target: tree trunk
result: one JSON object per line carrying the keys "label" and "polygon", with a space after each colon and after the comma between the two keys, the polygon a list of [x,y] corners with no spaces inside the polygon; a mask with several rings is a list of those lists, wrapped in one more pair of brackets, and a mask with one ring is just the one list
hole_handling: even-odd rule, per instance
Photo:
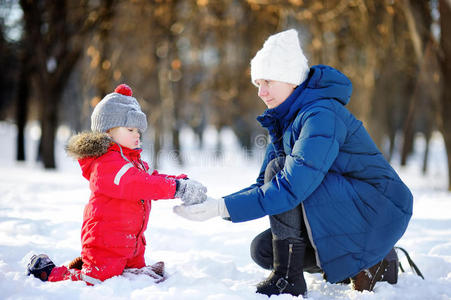
{"label": "tree trunk", "polygon": [[26,126],[28,110],[29,90],[30,85],[28,65],[28,60],[26,54],[21,58],[20,75],[19,73],[18,91],[16,97],[16,111],[17,137],[17,146],[16,159],[19,161],[26,161],[25,146],[25,126]]}
{"label": "tree trunk", "polygon": [[58,109],[60,101],[61,94],[57,91],[50,89],[45,89],[48,93],[44,95],[40,94],[41,106],[41,135],[40,146],[41,153],[40,153],[43,164],[46,169],[56,169],[55,154],[55,140],[58,123]]}
{"label": "tree trunk", "polygon": [[174,118],[174,122],[171,129],[172,131],[172,140],[174,151],[177,155],[177,162],[180,166],[184,166],[184,160],[182,154],[181,144],[180,137],[181,139],[180,132],[182,125],[182,118],[181,111],[183,103],[182,104],[183,96],[183,92],[182,85],[183,78],[178,81],[173,83],[173,87],[175,91],[176,95],[174,98],[174,105],[173,110]]}
{"label": "tree trunk", "polygon": [[418,89],[421,88],[421,76],[423,75],[425,68],[425,57],[430,54],[431,48],[430,33],[429,29],[432,21],[429,5],[426,1],[418,1],[404,0],[403,4],[404,14],[405,15],[409,32],[416,58],[418,67],[417,74],[417,81],[412,96],[408,111],[408,115],[405,121],[404,128],[404,141],[401,156],[401,165],[405,165],[407,160],[408,155],[413,151],[413,143],[415,132],[415,116],[418,105]]}
{"label": "tree trunk", "polygon": [[75,66],[81,55],[88,33],[103,20],[107,12],[104,8],[108,0],[101,1],[96,8],[97,12],[86,13],[90,10],[89,5],[71,6],[71,1],[33,1],[21,0],[20,4],[24,13],[25,27],[25,41],[32,45],[33,54],[30,58],[30,64],[33,69],[33,87],[36,91],[40,108],[41,134],[41,140],[39,144],[38,155],[42,160],[45,168],[56,168],[54,152],[54,145],[58,121],[58,108],[60,104],[63,90]]}
{"label": "tree trunk", "polygon": [[[176,79],[175,71],[173,64],[172,64],[178,57],[176,38],[173,32],[169,29],[172,24],[175,24],[177,18],[176,11],[177,1],[174,1],[167,4],[167,13],[164,20],[161,20],[164,29],[158,51],[158,79],[161,103],[162,123],[163,131],[161,134],[165,137],[170,134],[172,140],[170,146],[172,153],[172,159],[175,159],[179,166],[183,164],[182,158],[180,154],[180,147],[178,130],[176,122],[177,120],[177,107],[176,90],[178,82],[181,78]],[[163,146],[167,146],[168,141],[163,140],[164,142]]]}
{"label": "tree trunk", "polygon": [[[177,69],[172,68],[171,72],[181,72],[181,78],[173,78],[174,82],[170,83],[173,90],[173,105],[172,109],[173,119],[173,123],[171,127],[172,135],[172,140],[174,151],[177,155],[177,163],[181,166],[183,166],[184,162],[182,155],[181,145],[180,140],[180,131],[182,123],[181,109],[182,109],[184,97],[183,90],[183,81],[184,81],[182,69],[181,68]],[[179,60],[179,56],[176,43],[175,37],[172,37],[170,44],[170,48],[172,49],[173,59],[175,60]]]}
{"label": "tree trunk", "polygon": [[423,175],[426,175],[428,168],[428,159],[430,147],[430,141],[432,133],[432,131],[428,129],[427,129],[425,133],[425,148],[423,158],[423,164],[422,171]]}
{"label": "tree trunk", "polygon": [[414,121],[417,105],[417,96],[415,92],[418,85],[418,81],[415,88],[414,93],[411,97],[408,113],[405,122],[403,130],[403,143],[401,153],[401,163],[400,161],[401,166],[405,166],[407,164],[407,160],[408,156],[412,153],[413,149],[414,135]]}
{"label": "tree trunk", "polygon": [[154,169],[158,169],[160,166],[160,158],[161,146],[162,134],[161,136],[162,131],[161,124],[161,120],[156,120],[154,130],[154,139],[153,152],[152,163],[154,167]]}
{"label": "tree trunk", "polygon": [[442,108],[442,132],[445,142],[448,161],[448,190],[451,190],[451,117],[450,119],[451,111],[451,84],[445,84],[451,82],[451,39],[449,38],[451,35],[451,4],[446,0],[439,0],[439,7],[440,15],[441,35],[440,44],[443,55],[441,64],[443,77],[443,88],[441,100]]}
{"label": "tree trunk", "polygon": [[111,47],[110,36],[112,24],[115,12],[114,11],[115,8],[113,4],[113,0],[105,0],[104,3],[106,14],[105,12],[104,20],[99,29],[99,35],[100,51],[99,75],[95,78],[96,82],[96,86],[98,91],[98,95],[103,97],[110,92],[112,78],[111,71]]}

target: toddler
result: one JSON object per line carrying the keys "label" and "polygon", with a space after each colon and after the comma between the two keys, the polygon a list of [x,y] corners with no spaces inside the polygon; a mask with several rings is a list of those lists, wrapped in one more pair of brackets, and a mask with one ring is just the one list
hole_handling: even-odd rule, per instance
{"label": "toddler", "polygon": [[[181,198],[185,204],[199,203],[206,199],[206,188],[198,182],[188,179],[186,175],[172,176],[159,174],[156,170],[150,173],[148,164],[141,160],[140,137],[147,127],[146,117],[137,101],[132,95],[132,91],[127,85],[123,84],[116,88],[114,92],[105,96],[94,109],[91,118],[91,132],[77,134],[69,140],[66,150],[69,155],[77,159],[81,167],[83,176],[89,181],[91,196],[85,208],[81,233],[82,251],[78,269],[64,266],[56,267],[46,254],[32,256],[28,269],[28,275],[32,274],[43,281],[82,280],[90,284],[95,284],[122,273],[126,269],[139,269],[146,266],[144,255],[146,243],[144,233],[146,229],[151,208],[151,200]],[[162,265],[157,267],[162,273]]]}

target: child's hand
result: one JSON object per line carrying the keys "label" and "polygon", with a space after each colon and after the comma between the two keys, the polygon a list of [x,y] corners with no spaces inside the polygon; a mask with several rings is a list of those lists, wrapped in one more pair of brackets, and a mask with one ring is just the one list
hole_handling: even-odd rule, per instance
{"label": "child's hand", "polygon": [[178,180],[177,189],[175,194],[175,198],[179,198],[183,201],[184,205],[191,205],[200,203],[204,202],[207,198],[207,188],[200,183],[193,180],[187,179],[185,180]]}

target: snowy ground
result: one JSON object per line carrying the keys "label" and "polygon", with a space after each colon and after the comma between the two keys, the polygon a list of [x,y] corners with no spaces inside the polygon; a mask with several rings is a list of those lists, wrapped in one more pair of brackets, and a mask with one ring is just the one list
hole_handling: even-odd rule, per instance
{"label": "snowy ground", "polygon": [[[57,159],[60,171],[46,171],[30,161],[20,164],[14,163],[15,129],[11,124],[0,123],[0,137],[3,143],[0,154],[0,299],[215,299],[268,299],[255,293],[255,285],[269,274],[253,263],[249,255],[249,244],[254,236],[269,227],[266,218],[239,224],[216,219],[201,223],[190,222],[172,214],[172,207],[180,202],[175,200],[165,200],[154,202],[146,237],[149,243],[146,254],[147,263],[164,260],[171,278],[157,285],[144,275],[131,278],[117,277],[106,281],[100,285],[89,287],[82,282],[44,283],[32,277],[25,276],[24,271],[30,256],[35,253],[47,253],[57,265],[66,263],[80,254],[80,243],[79,238],[83,208],[89,196],[88,183],[82,178],[77,164],[66,157],[62,150],[62,142],[57,146]],[[408,272],[399,274],[399,284],[392,286],[386,283],[377,283],[374,293],[352,291],[349,286],[328,284],[318,275],[305,274],[309,290],[308,299],[451,299],[451,194],[446,191],[447,178],[446,161],[441,137],[436,134],[430,154],[431,164],[427,176],[421,176],[419,159],[424,145],[422,138],[417,139],[416,146],[418,152],[412,158],[408,167],[397,169],[404,180],[410,186],[415,197],[414,214],[408,230],[398,245],[406,248],[425,276],[425,281],[413,274],[401,254],[401,261]],[[235,191],[253,182],[258,170],[258,160],[236,152],[236,143],[232,135],[226,132],[221,135],[227,148],[226,157],[218,158],[209,152],[217,135],[212,131],[208,131],[206,151],[202,153],[187,152],[188,165],[182,170],[171,164],[170,159],[162,159],[163,164],[159,170],[168,174],[184,172],[207,185],[212,196],[221,196]],[[32,159],[39,130],[31,125],[27,132],[27,153]],[[184,142],[186,150],[195,142],[187,131]],[[62,141],[68,136],[68,131],[60,130],[59,136]],[[292,296],[282,295],[275,299],[292,299]]]}

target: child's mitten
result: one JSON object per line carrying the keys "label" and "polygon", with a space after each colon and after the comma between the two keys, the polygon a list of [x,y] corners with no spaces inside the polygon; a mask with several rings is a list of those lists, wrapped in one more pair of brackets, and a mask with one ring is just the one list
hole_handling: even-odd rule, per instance
{"label": "child's mitten", "polygon": [[181,199],[185,205],[191,205],[200,203],[204,202],[207,198],[207,188],[200,183],[194,180],[187,179],[185,180],[177,180],[177,185],[176,189],[175,198],[181,198]]}

